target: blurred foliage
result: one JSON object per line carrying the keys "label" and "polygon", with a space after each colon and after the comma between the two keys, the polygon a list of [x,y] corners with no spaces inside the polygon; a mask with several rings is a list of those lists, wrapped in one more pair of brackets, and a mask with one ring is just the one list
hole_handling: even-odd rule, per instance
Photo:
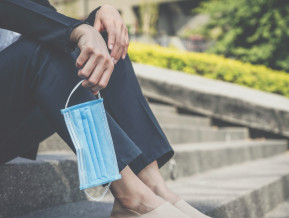
{"label": "blurred foliage", "polygon": [[202,2],[200,7],[196,9],[197,12],[209,14],[211,18],[209,22],[203,30],[203,34],[216,40],[216,44],[207,52],[212,53],[221,54],[226,56],[255,64],[261,64],[276,69],[289,70],[289,0],[209,0]]}
{"label": "blurred foliage", "polygon": [[286,72],[282,71],[273,70],[261,65],[254,65],[212,54],[189,52],[172,49],[154,45],[150,45],[133,42],[131,42],[129,48],[129,54],[132,61],[181,71],[193,74],[204,76],[208,78],[221,80],[249,87],[265,91],[282,95],[289,97],[289,76]]}
{"label": "blurred foliage", "polygon": [[153,35],[157,33],[156,28],[159,12],[159,5],[152,0],[146,1],[148,0],[144,1],[140,4],[140,21],[142,29],[142,33],[149,35]]}

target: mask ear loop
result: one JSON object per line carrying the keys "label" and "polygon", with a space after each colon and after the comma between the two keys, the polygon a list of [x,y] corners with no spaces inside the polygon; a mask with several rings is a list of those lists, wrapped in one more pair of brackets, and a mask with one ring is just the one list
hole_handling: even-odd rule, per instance
{"label": "mask ear loop", "polygon": [[110,187],[112,182],[110,182],[106,187],[103,193],[102,194],[99,198],[95,198],[88,194],[86,190],[84,190],[85,194],[90,198],[95,201],[97,201],[97,202],[102,200],[108,191]]}
{"label": "mask ear loop", "polygon": [[[104,197],[108,191],[110,187],[112,182],[109,182],[101,196],[99,198],[95,198],[88,194],[86,190],[84,190],[85,194],[90,198],[95,201],[101,201]],[[83,81],[84,83],[85,79],[82,80],[77,83],[77,84],[70,93],[65,105],[65,109],[67,108],[71,97],[76,90],[82,83]],[[100,91],[98,91],[98,99],[100,99],[101,98]]]}
{"label": "mask ear loop", "polygon": [[[84,79],[80,81],[79,81],[77,85],[74,87],[69,96],[67,100],[65,106],[65,110],[67,108],[71,97],[76,90],[82,83],[83,82],[86,80]],[[101,98],[100,91],[98,91],[98,99],[100,99]]]}

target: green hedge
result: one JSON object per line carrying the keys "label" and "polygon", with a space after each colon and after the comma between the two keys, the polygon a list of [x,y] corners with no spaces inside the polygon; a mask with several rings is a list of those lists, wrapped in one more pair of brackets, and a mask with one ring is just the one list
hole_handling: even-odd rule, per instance
{"label": "green hedge", "polygon": [[254,65],[234,60],[211,54],[190,52],[180,51],[175,49],[160,47],[161,46],[143,44],[134,42],[131,42],[129,48],[129,54],[132,61],[181,71],[193,74],[204,76],[208,78],[216,79],[234,83],[245,86],[265,91],[282,95],[289,97],[289,76],[286,72],[273,70],[260,65]]}

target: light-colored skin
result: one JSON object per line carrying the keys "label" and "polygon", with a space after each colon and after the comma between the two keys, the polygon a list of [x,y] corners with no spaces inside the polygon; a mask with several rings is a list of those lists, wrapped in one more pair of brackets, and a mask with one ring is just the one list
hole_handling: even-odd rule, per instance
{"label": "light-colored skin", "polygon": [[[77,75],[81,78],[88,78],[82,84],[85,88],[89,88],[95,96],[98,92],[98,91],[106,87],[109,81],[112,72],[114,68],[114,66],[120,58],[124,59],[126,55],[129,44],[128,31],[120,15],[116,9],[109,5],[103,5],[98,11],[95,18],[94,27],[84,24],[80,25],[73,30],[70,36],[70,40],[77,43],[81,51],[79,56],[76,61],[76,66],[80,69]],[[110,54],[104,41],[99,32],[105,30],[108,32],[108,46],[111,51]]]}
{"label": "light-colored skin", "polygon": [[156,208],[162,204],[166,201],[172,203],[170,204],[174,204],[181,199],[168,188],[159,171],[158,166],[156,160],[143,169],[138,175],[135,175],[131,169],[127,166],[121,171],[122,179],[112,182],[111,189],[112,193],[117,200],[126,208],[130,209],[139,213],[143,214],[147,213]]}
{"label": "light-colored skin", "polygon": [[113,59],[115,65],[117,62],[120,58],[124,59],[127,53],[129,42],[128,30],[121,17],[118,11],[113,7],[109,5],[103,5],[97,13],[95,21],[94,26],[99,32],[101,32],[105,30],[108,32],[108,46],[111,51],[111,56]]}
{"label": "light-colored skin", "polygon": [[[116,9],[108,5],[104,5],[99,10],[95,18],[94,27],[84,24],[77,27],[71,32],[70,40],[76,42],[81,52],[76,61],[76,66],[80,69],[78,73],[80,78],[88,78],[81,84],[86,88],[90,89],[96,95],[98,91],[106,87],[108,83],[115,64],[121,58],[125,59],[129,43],[127,28],[123,22],[120,15]],[[111,190],[116,199],[126,208],[133,210],[141,214],[146,213],[156,208],[167,201],[173,204],[181,199],[168,188],[159,171],[156,160],[145,168],[136,176],[128,166],[121,171],[122,179],[112,183]],[[99,32],[104,31],[105,29],[108,33],[108,46],[112,53],[109,53],[105,42]]]}
{"label": "light-colored skin", "polygon": [[155,161],[150,164],[146,166],[143,170],[138,173],[138,178],[148,187],[157,195],[164,199],[172,204],[174,204],[178,202],[181,198],[171,191],[168,187],[160,173],[157,161]]}
{"label": "light-colored skin", "polygon": [[141,214],[144,214],[162,205],[165,201],[157,195],[138,178],[128,166],[121,171],[122,179],[113,182],[111,186],[111,191],[114,196],[120,203],[124,207],[137,212]]}

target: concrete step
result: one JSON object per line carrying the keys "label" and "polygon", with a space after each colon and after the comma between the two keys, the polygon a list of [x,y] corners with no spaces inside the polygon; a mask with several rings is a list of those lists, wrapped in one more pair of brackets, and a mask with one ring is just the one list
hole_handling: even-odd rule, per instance
{"label": "concrete step", "polygon": [[[249,138],[249,132],[247,128],[239,127],[214,128],[206,127],[198,127],[194,125],[174,124],[167,124],[161,126],[171,144],[175,144],[193,142],[203,142],[224,141],[243,140]],[[54,134],[42,142],[40,144],[38,152],[57,151],[63,151],[72,152],[68,146],[57,134]]]}
{"label": "concrete step", "polygon": [[177,109],[172,105],[163,104],[157,103],[153,103],[149,102],[149,105],[150,107],[154,114],[155,113],[160,113],[160,112],[164,113],[168,113],[172,114],[173,113],[177,113]]}
{"label": "concrete step", "polygon": [[289,218],[289,200],[288,200],[284,202],[279,205],[271,211],[269,213],[268,212],[264,218]]}
{"label": "concrete step", "polygon": [[[287,153],[272,158],[228,167],[213,171],[208,172],[204,174],[180,179],[176,181],[171,181],[167,183],[170,188],[193,206],[203,212],[215,218],[257,218],[264,217],[264,215],[286,199],[289,195],[289,154]],[[63,205],[32,213],[26,216],[21,216],[21,218],[51,217],[66,218],[73,218],[80,217],[84,218],[93,217],[109,217],[110,211],[112,207],[112,203],[98,203],[86,201]]]}
{"label": "concrete step", "polygon": [[172,182],[168,182],[170,187],[189,203],[200,210],[215,218],[258,218],[263,217],[266,213],[274,208],[289,197],[289,152],[275,157],[228,167],[205,173],[202,175],[185,178]]}
{"label": "concrete step", "polygon": [[59,135],[55,133],[56,134],[54,134],[46,139],[40,143],[40,145],[38,149],[38,153],[40,153],[52,151],[63,151],[70,152],[72,155],[73,153],[69,147],[62,139]]}
{"label": "concrete step", "polygon": [[210,126],[211,122],[210,118],[200,116],[183,114],[178,113],[176,108],[174,106],[162,104],[153,103],[149,103],[150,106],[154,114],[161,125],[168,124],[179,124],[201,126]]}
{"label": "concrete step", "polygon": [[201,127],[208,127],[211,125],[211,121],[209,118],[191,115],[187,115],[174,113],[165,113],[159,112],[154,114],[156,117],[161,126],[167,125],[168,124],[185,125],[189,125]]}
{"label": "concrete step", "polygon": [[249,132],[247,128],[239,127],[214,128],[202,127],[198,127],[191,125],[183,125],[171,124],[169,125],[163,125],[162,128],[168,139],[170,143],[174,144],[192,142],[206,142],[221,141],[244,140],[249,138]]}
{"label": "concrete step", "polygon": [[[37,161],[31,161],[20,158],[16,159],[8,164],[0,166],[0,173],[1,177],[0,184],[0,197],[1,201],[0,208],[0,217],[8,217],[27,213],[41,209],[87,199],[85,195],[79,188],[77,169],[76,156],[65,153],[56,152],[54,153],[38,155]],[[201,143],[176,146],[174,159],[161,169],[163,176],[167,179],[188,176],[229,165],[271,156],[279,154],[283,152],[287,149],[287,141],[275,140],[267,141],[254,141],[222,143],[213,143],[207,144]]]}
{"label": "concrete step", "polygon": [[264,131],[288,137],[289,135],[289,125],[288,121],[289,113],[289,99],[283,96],[245,87],[227,82],[219,81],[181,72],[148,65],[134,63],[134,68],[144,96],[182,108],[192,112],[215,118],[227,122],[249,127],[255,129]]}
{"label": "concrete step", "polygon": [[110,213],[112,209],[113,203],[113,201],[109,202],[94,202],[86,200],[85,201],[81,201],[58,206],[30,213],[26,215],[16,216],[13,218],[81,218],[93,218],[91,217],[100,218],[108,218],[110,217]]}
{"label": "concrete step", "polygon": [[76,161],[74,156],[63,153],[61,154],[39,155],[38,154],[37,161],[32,161],[21,158],[17,158],[9,163],[4,165],[0,166],[0,173],[1,177],[0,182],[0,197],[1,201],[0,206],[0,217],[3,218],[11,217],[15,215],[23,214],[44,208],[86,199],[84,193],[79,190],[79,186]]}
{"label": "concrete step", "polygon": [[191,143],[176,145],[174,147],[175,154],[172,160],[161,169],[162,174],[165,179],[173,179],[190,176],[196,174],[223,167],[269,157],[283,153],[287,151],[288,145],[287,140],[246,140],[242,141],[219,142],[203,143]]}

